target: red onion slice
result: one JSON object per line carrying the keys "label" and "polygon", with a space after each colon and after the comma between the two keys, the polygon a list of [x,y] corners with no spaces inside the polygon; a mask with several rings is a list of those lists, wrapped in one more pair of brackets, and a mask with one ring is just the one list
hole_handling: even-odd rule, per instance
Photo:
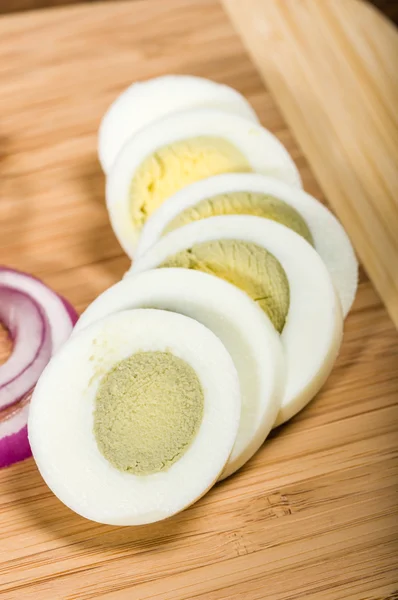
{"label": "red onion slice", "polygon": [[0,467],[7,466],[31,456],[27,433],[27,422],[31,390],[50,358],[68,338],[78,317],[77,313],[67,300],[57,294],[35,277],[0,265],[0,320],[7,328],[14,343],[13,352],[8,360],[0,368]]}
{"label": "red onion slice", "polygon": [[14,343],[12,353],[8,360],[0,367],[0,410],[16,402],[32,388],[46,365],[51,355],[51,345],[50,328],[45,315],[40,307],[32,298],[21,292],[4,286],[0,286],[0,320],[9,331]]}

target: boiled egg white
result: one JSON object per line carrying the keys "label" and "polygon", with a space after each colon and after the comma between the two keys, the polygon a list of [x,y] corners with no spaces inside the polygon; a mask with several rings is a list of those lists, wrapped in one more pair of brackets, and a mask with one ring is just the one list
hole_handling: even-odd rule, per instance
{"label": "boiled egg white", "polygon": [[312,246],[296,233],[284,226],[271,220],[250,216],[224,216],[209,218],[186,225],[168,234],[162,238],[135,262],[126,276],[161,266],[169,257],[200,244],[212,241],[230,240],[247,242],[267,250],[279,263],[284,271],[288,283],[290,300],[285,323],[280,338],[284,349],[286,370],[286,382],[280,410],[276,420],[276,426],[292,417],[304,407],[320,389],[332,369],[341,344],[343,322],[340,302],[329,273],[322,259]]}
{"label": "boiled egg white", "polygon": [[172,311],[194,318],[216,334],[232,357],[239,378],[242,400],[241,418],[236,440],[231,454],[220,478],[226,477],[242,466],[261,446],[272,427],[279,411],[284,387],[285,369],[282,345],[279,337],[265,313],[241,290],[217,277],[198,271],[171,268],[147,271],[124,279],[107,290],[94,300],[80,317],[73,334],[77,336],[82,329],[110,314],[128,309],[147,307]]}
{"label": "boiled egg white", "polygon": [[[137,309],[109,315],[72,336],[48,364],[35,389],[31,402],[28,426],[29,438],[34,458],[46,483],[63,503],[82,516],[101,523],[116,525],[135,525],[149,523],[166,518],[180,511],[201,497],[215,482],[224,468],[234,445],[239,424],[241,406],[238,376],[231,357],[219,339],[203,325],[185,316],[161,310]],[[128,435],[130,425],[134,424],[135,405],[127,410],[122,425],[125,438],[144,447],[132,461],[131,469],[121,470],[115,467],[100,448],[94,432],[98,407],[98,393],[110,373],[115,378],[122,378],[121,362],[138,354],[159,353],[174,357],[192,370],[203,394],[203,411],[198,429],[189,446],[182,448],[182,455],[168,467],[151,474],[137,475],[131,471],[139,462],[147,444],[160,445],[164,441],[155,427],[152,431],[152,412],[145,414],[145,429],[140,442]],[[167,429],[168,419],[174,420],[173,402],[180,400],[171,395],[171,407],[163,409],[163,394],[160,388],[156,407],[150,401],[148,410],[155,410],[162,430],[172,442],[174,432]],[[147,377],[139,380],[145,388],[154,384],[153,375],[150,371]],[[117,380],[113,381],[111,410],[119,393]],[[113,436],[114,423],[110,421],[108,431],[117,452],[121,450]],[[191,389],[189,385],[185,404],[189,409]],[[147,409],[145,404],[138,407],[141,411]],[[136,399],[128,397],[129,402]]]}
{"label": "boiled egg white", "polygon": [[140,233],[148,217],[156,211],[166,199],[187,185],[210,176],[228,172],[258,172],[279,179],[296,187],[302,187],[298,171],[286,149],[274,135],[261,126],[240,116],[214,109],[203,108],[173,114],[154,122],[131,137],[121,150],[107,178],[106,199],[112,227],[121,245],[129,256],[133,257]]}
{"label": "boiled egg white", "polygon": [[[340,298],[344,316],[349,312],[355,297],[358,280],[358,265],[352,245],[342,225],[324,205],[303,190],[288,185],[282,181],[258,174],[234,174],[220,175],[199,181],[184,188],[171,197],[149,218],[144,227],[136,251],[136,259],[140,256],[168,231],[176,218],[181,218],[184,212],[190,209],[190,219],[197,220],[201,218],[200,209],[204,202],[208,204],[216,197],[222,197],[224,210],[230,195],[242,192],[251,195],[262,195],[282,201],[291,207],[303,218],[309,229],[313,239],[313,245],[327,266]],[[238,207],[231,206],[222,214],[246,214]],[[211,214],[211,207],[207,205],[207,212]]]}
{"label": "boiled egg white", "polygon": [[139,130],[156,120],[174,112],[202,107],[213,107],[229,113],[237,114],[253,122],[258,122],[257,116],[248,101],[236,90],[226,85],[200,77],[189,75],[165,75],[144,81],[135,82],[120,94],[107,110],[101,122],[98,137],[98,152],[100,162],[105,173],[109,172],[119,152],[126,141]]}

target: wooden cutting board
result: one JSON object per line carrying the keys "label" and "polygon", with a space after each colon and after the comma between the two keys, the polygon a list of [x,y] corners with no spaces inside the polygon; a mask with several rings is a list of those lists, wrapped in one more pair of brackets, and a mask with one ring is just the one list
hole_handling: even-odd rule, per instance
{"label": "wooden cutting board", "polygon": [[[38,275],[81,310],[102,291],[118,280],[129,265],[110,229],[104,202],[104,179],[96,158],[96,132],[101,115],[115,96],[133,80],[173,72],[205,76],[234,86],[250,100],[264,124],[286,145],[300,169],[306,189],[325,202],[325,196],[343,220],[394,319],[397,314],[396,244],[393,151],[395,136],[392,53],[396,38],[389,26],[365,6],[350,1],[224,1],[253,57],[257,70],[218,0],[137,0],[42,11],[0,18],[0,262]],[[398,340],[394,326],[365,271],[361,270],[358,297],[346,323],[342,352],[327,384],[310,406],[288,424],[273,433],[260,451],[239,473],[213,488],[200,502],[178,516],[156,525],[133,528],[108,527],[88,522],[64,507],[48,490],[31,459],[0,472],[0,596],[8,599],[205,600],[347,600],[378,600],[397,597],[398,522],[397,518]]]}

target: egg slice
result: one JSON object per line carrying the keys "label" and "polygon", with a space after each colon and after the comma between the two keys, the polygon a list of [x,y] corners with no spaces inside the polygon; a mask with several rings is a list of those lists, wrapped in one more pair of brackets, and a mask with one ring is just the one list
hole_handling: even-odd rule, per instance
{"label": "egg slice", "polygon": [[213,216],[240,214],[250,214],[271,219],[290,227],[307,239],[315,248],[327,266],[340,298],[344,316],[349,312],[355,297],[358,279],[358,264],[349,238],[341,224],[327,208],[313,197],[302,190],[290,186],[281,181],[258,174],[228,174],[220,175],[197,182],[181,190],[167,200],[146,222],[136,251],[136,259],[166,233],[190,222]]}
{"label": "egg slice", "polygon": [[94,521],[114,525],[135,525],[149,523],[166,518],[180,511],[201,497],[218,478],[230,455],[238,430],[240,414],[239,379],[231,357],[219,339],[203,325],[185,316],[161,310],[137,309],[109,315],[74,335],[50,361],[38,383],[32,397],[28,426],[30,444],[39,469],[47,484],[63,503],[79,514]]}
{"label": "egg slice", "polygon": [[170,115],[137,132],[124,146],[118,156],[107,179],[106,194],[107,205],[113,229],[119,241],[128,255],[133,256],[142,228],[148,217],[158,209],[166,199],[187,185],[210,176],[231,172],[257,172],[273,176],[297,187],[301,186],[300,178],[296,167],[283,145],[266,129],[240,116],[213,109],[203,108]]}
{"label": "egg slice", "polygon": [[[300,236],[286,227],[271,220],[250,216],[225,216],[210,218],[188,224],[164,236],[132,265],[129,275],[162,266],[176,266],[181,258],[192,261],[192,268],[206,269],[223,276],[249,293],[278,326],[285,355],[286,381],[281,407],[276,420],[277,426],[293,416],[313,398],[328,376],[336,359],[342,338],[342,317],[340,304],[327,268],[317,252]],[[206,260],[205,251],[211,248]]]}
{"label": "egg slice", "polygon": [[103,118],[99,129],[98,148],[99,159],[105,174],[109,171],[124,143],[140,129],[148,125],[154,121],[171,113],[194,108],[205,107],[213,107],[231,113],[237,114],[253,122],[258,122],[257,116],[247,100],[237,91],[225,85],[199,77],[184,75],[166,75],[140,82],[134,83],[121,93],[108,109]]}
{"label": "egg slice", "polygon": [[173,311],[196,319],[215,333],[231,355],[239,377],[242,400],[242,410],[238,434],[230,457],[221,477],[226,477],[242,466],[261,446],[273,425],[280,407],[284,383],[284,361],[282,347],[279,337],[266,315],[247,295],[234,286],[214,276],[198,271],[171,268],[147,271],[125,279],[110,288],[98,297],[86,310],[80,318],[75,328],[76,332],[111,313],[134,308],[148,307]]}

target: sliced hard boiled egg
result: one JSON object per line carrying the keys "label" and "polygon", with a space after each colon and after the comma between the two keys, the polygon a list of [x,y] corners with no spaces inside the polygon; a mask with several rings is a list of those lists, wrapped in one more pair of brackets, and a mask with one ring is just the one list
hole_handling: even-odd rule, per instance
{"label": "sliced hard boiled egg", "polygon": [[242,466],[261,446],[275,422],[280,406],[283,390],[285,372],[282,346],[278,335],[264,312],[241,290],[217,277],[197,271],[170,268],[152,270],[124,279],[101,294],[86,310],[80,318],[75,328],[76,332],[111,313],[134,308],[148,307],[173,311],[196,319],[215,333],[231,355],[238,373],[242,398],[242,409],[239,429],[233,450],[221,477],[226,477]]}
{"label": "sliced hard boiled egg", "polygon": [[128,255],[133,256],[142,228],[148,217],[158,209],[166,199],[187,185],[210,176],[234,172],[257,172],[273,176],[297,187],[301,186],[300,178],[296,167],[283,145],[266,129],[240,116],[213,109],[203,108],[170,115],[137,132],[123,147],[116,160],[107,179],[106,198],[112,226],[119,241]]}
{"label": "sliced hard boiled egg", "polygon": [[115,160],[118,153],[126,141],[140,129],[148,125],[154,121],[171,113],[194,108],[205,107],[213,107],[231,113],[237,114],[253,122],[258,122],[257,116],[247,100],[240,93],[226,85],[199,77],[184,75],[166,75],[140,82],[134,83],[121,93],[111,105],[102,119],[99,131],[98,148],[99,159],[105,174],[109,171]]}
{"label": "sliced hard boiled egg", "polygon": [[71,338],[51,360],[38,383],[32,397],[28,426],[30,444],[39,469],[46,482],[59,499],[77,513],[91,520],[114,525],[137,525],[161,520],[181,511],[203,495],[218,478],[230,455],[238,430],[240,414],[239,380],[232,359],[219,339],[203,325],[185,316],[161,310],[142,309],[116,313],[94,323]]}
{"label": "sliced hard boiled egg", "polygon": [[340,297],[344,316],[349,312],[356,294],[358,278],[358,264],[349,238],[341,224],[327,208],[313,197],[302,190],[290,186],[281,181],[258,174],[223,174],[194,183],[181,190],[167,200],[146,222],[136,251],[136,257],[140,256],[163,235],[185,224],[213,216],[240,214],[249,214],[274,220],[293,229],[313,245],[327,266]]}
{"label": "sliced hard boiled egg", "polygon": [[129,273],[133,274],[158,267],[182,267],[207,271],[228,280],[247,292],[267,313],[280,333],[285,355],[286,383],[281,407],[276,422],[277,426],[292,417],[310,401],[323,384],[330,372],[337,356],[342,336],[342,317],[340,304],[327,268],[317,252],[301,236],[282,225],[271,220],[250,216],[213,217],[188,224],[168,234],[162,238],[134,263]]}

